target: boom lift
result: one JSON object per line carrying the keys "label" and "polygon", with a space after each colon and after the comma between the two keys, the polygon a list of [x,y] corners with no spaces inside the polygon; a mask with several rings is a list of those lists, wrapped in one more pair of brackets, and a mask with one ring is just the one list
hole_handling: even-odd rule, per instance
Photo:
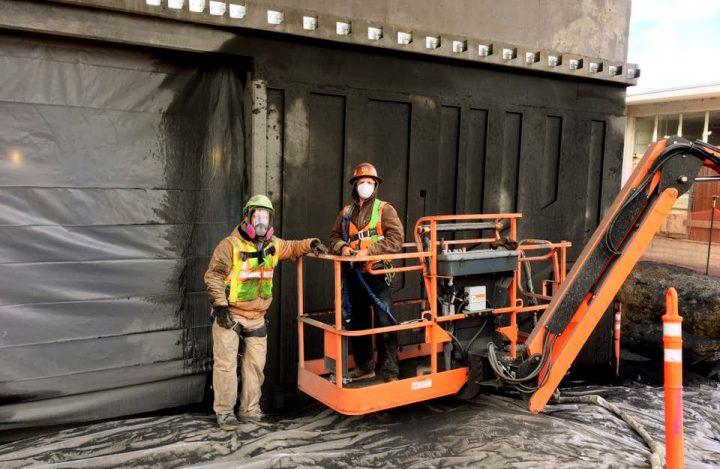
{"label": "boom lift", "polygon": [[[702,165],[720,172],[720,149],[703,142],[674,137],[652,144],[566,276],[566,250],[571,244],[528,239],[516,243],[518,214],[450,215],[420,218],[414,228],[415,243],[405,244],[406,252],[393,255],[356,257],[318,256],[324,262],[334,262],[334,310],[305,312],[303,298],[303,260],[298,263],[299,388],[337,411],[349,415],[363,414],[447,395],[474,396],[484,387],[509,387],[528,395],[530,412],[541,412],[679,196],[691,188]],[[345,330],[343,322],[341,277],[343,263],[382,259],[406,262],[415,258],[417,264],[369,271],[374,274],[421,272],[424,298],[396,302],[396,306],[420,305],[420,316],[391,326],[359,331]],[[347,377],[353,362],[348,346],[348,336],[373,335],[389,332],[402,334],[400,381],[369,380],[353,382]],[[323,336],[323,357],[306,359],[305,339],[306,329],[321,329]],[[540,294],[535,292],[530,266],[542,262],[551,264],[552,277],[542,282]],[[458,235],[469,232],[480,233],[480,237],[465,239]]]}

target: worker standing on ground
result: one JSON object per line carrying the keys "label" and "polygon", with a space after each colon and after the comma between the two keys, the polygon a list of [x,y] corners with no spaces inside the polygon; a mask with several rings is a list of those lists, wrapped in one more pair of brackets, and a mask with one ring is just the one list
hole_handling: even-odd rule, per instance
{"label": "worker standing on ground", "polygon": [[233,412],[237,400],[237,358],[241,339],[245,346],[241,367],[242,381],[238,417],[259,420],[264,417],[259,404],[264,375],[267,347],[267,332],[265,315],[272,301],[273,271],[279,260],[295,259],[310,252],[318,254],[327,253],[327,248],[316,238],[293,241],[283,240],[273,235],[272,220],[274,210],[270,199],[263,195],[255,195],[249,199],[243,210],[243,220],[230,235],[219,243],[215,250],[204,278],[212,306],[213,372],[214,408],[220,428],[230,430],[238,428],[240,423]]}
{"label": "worker standing on ground", "polygon": [[[404,236],[403,226],[393,206],[377,198],[379,185],[382,181],[373,165],[369,163],[361,163],[355,169],[350,182],[352,186],[352,203],[344,207],[340,213],[330,235],[332,253],[339,255],[379,255],[401,252]],[[375,328],[393,325],[397,322],[392,314],[391,275],[374,275],[367,272],[368,265],[382,269],[388,265],[382,261],[372,261],[365,263],[343,264],[343,283],[345,318],[349,330],[370,329],[372,324],[371,307],[375,314]],[[372,347],[372,336],[350,337],[356,368],[349,373],[349,377],[354,380],[369,379],[375,376],[375,364]],[[378,359],[382,376],[386,382],[398,380],[399,368],[397,353],[397,334],[387,333],[378,341]]]}

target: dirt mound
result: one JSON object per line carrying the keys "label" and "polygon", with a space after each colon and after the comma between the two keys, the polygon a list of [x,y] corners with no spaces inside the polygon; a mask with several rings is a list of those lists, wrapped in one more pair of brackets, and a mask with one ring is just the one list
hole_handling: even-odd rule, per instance
{"label": "dirt mound", "polygon": [[680,314],[683,318],[683,343],[686,364],[702,368],[701,372],[706,375],[717,373],[720,356],[720,278],[707,276],[685,268],[651,262],[639,262],[623,286],[618,297],[624,304],[622,330],[622,339],[623,347],[649,357],[657,357],[662,355],[662,317],[665,313],[665,292],[670,287],[674,287],[678,293]]}

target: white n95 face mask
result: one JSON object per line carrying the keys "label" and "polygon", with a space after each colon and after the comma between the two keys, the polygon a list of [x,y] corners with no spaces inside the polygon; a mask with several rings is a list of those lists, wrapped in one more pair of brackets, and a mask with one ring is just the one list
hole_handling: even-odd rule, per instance
{"label": "white n95 face mask", "polygon": [[375,188],[374,184],[365,182],[358,185],[357,190],[359,197],[363,199],[367,199],[372,196]]}

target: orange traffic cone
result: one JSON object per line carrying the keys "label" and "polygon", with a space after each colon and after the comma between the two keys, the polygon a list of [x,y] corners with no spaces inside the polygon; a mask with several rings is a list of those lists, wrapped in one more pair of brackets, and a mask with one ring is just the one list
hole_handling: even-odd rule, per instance
{"label": "orange traffic cone", "polygon": [[669,288],[666,293],[666,313],[663,318],[664,374],[665,408],[666,445],[666,469],[676,469],[684,467],[684,438],[683,415],[682,378],[682,347],[681,328],[682,318],[678,313],[678,297],[675,288]]}

